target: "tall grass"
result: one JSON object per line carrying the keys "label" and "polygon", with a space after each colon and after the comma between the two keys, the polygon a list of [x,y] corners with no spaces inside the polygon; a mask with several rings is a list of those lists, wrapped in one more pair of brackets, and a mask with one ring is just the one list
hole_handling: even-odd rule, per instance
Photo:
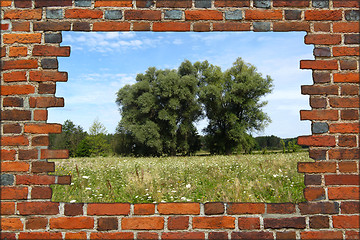
{"label": "tall grass", "polygon": [[155,158],[108,157],[86,158],[75,158],[64,160],[56,160],[56,175],[65,175],[70,174],[72,178],[71,186],[53,185],[53,201],[60,202],[129,202],[134,203],[169,202],[207,202],[212,201],[235,202],[299,202],[304,201],[303,194],[303,174],[297,173],[297,161],[310,161],[307,151],[302,153],[280,154],[220,156],[171,157]]}

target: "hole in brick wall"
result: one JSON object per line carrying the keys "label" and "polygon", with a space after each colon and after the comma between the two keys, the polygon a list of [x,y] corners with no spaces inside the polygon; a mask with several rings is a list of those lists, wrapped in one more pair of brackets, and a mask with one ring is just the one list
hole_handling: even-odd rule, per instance
{"label": "hole in brick wall", "polygon": [[[300,85],[311,85],[311,72],[298,69],[300,59],[312,59],[312,46],[306,46],[303,42],[304,33],[241,33],[237,32],[219,33],[168,33],[134,32],[86,33],[64,32],[62,46],[71,46],[71,57],[59,59],[59,70],[68,72],[69,78],[68,83],[58,83],[56,96],[65,97],[65,108],[49,110],[49,122],[63,123],[68,119],[88,133],[95,120],[101,123],[109,134],[114,134],[121,117],[116,104],[116,92],[126,84],[134,84],[137,73],[144,73],[152,65],[158,69],[176,69],[186,59],[192,62],[208,60],[210,64],[220,66],[223,71],[230,68],[238,57],[255,66],[263,76],[271,75],[274,87],[272,92],[261,99],[269,102],[263,109],[273,121],[262,131],[252,133],[253,137],[273,135],[283,139],[293,138],[302,135],[310,135],[310,122],[300,121],[299,109],[309,109],[308,96],[301,96]],[[53,186],[53,201],[88,202],[182,202],[187,201],[204,202],[208,201],[263,202],[298,202],[303,200],[303,175],[297,173],[296,162],[301,161],[311,161],[305,148],[295,153],[275,154],[271,152],[282,152],[282,148],[275,151],[269,146],[265,148],[261,145],[250,154],[240,156],[212,156],[147,158],[121,157],[112,156],[108,157],[76,158],[57,161],[57,174],[72,174],[72,186]],[[52,148],[65,148],[58,142],[68,140],[67,145],[72,145],[75,140],[63,133],[63,138],[52,136]],[[196,126],[200,135],[209,121],[202,119]],[[279,143],[278,138],[267,138],[257,142],[271,141]],[[111,149],[115,150],[114,142],[107,137]],[[82,149],[78,147],[72,150],[75,155]],[[286,152],[294,149],[287,143]],[[200,160],[206,169],[198,166]],[[208,180],[216,177],[220,179],[213,181]],[[158,166],[166,167],[166,172]],[[207,179],[202,176],[212,176]]]}

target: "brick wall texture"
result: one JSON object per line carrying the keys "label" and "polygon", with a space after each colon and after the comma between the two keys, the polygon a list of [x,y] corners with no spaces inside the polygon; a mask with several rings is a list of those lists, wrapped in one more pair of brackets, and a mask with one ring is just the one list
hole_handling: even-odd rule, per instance
{"label": "brick wall texture", "polygon": [[[1,239],[16,239],[296,239],[359,239],[359,1],[353,0],[145,0],[1,0],[1,192]],[[298,163],[298,171],[304,174],[306,202],[298,204],[286,203],[277,204],[261,203],[175,203],[141,204],[118,203],[110,204],[86,203],[61,203],[51,202],[50,184],[70,184],[70,176],[49,176],[56,166],[49,159],[68,157],[67,151],[48,150],[48,133],[61,133],[61,124],[47,122],[47,108],[52,107],[64,107],[64,98],[55,97],[56,83],[67,81],[67,73],[58,71],[57,57],[69,57],[70,47],[60,47],[62,31],[182,31],[186,32],[233,31],[272,31],[277,32],[306,31],[304,43],[314,45],[314,60],[301,60],[300,69],[311,69],[313,73],[313,85],[302,86],[302,94],[309,95],[310,110],[300,111],[301,119],[312,121],[312,136],[300,136],[297,143],[310,146],[309,153],[314,162]]]}

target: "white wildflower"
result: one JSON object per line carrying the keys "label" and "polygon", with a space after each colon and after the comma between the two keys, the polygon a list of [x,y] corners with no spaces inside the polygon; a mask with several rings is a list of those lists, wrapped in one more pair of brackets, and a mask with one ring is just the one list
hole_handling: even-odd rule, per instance
{"label": "white wildflower", "polygon": [[187,184],[186,187],[187,188],[191,188],[191,184]]}
{"label": "white wildflower", "polygon": [[70,200],[70,203],[75,203],[77,201],[75,200]]}
{"label": "white wildflower", "polygon": [[82,178],[87,179],[89,179],[89,176],[82,176]]}

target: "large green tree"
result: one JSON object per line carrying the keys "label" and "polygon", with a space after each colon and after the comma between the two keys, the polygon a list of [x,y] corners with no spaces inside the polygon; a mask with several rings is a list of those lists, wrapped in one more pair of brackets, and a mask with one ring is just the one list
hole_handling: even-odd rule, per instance
{"label": "large green tree", "polygon": [[272,80],[269,76],[263,77],[257,70],[255,66],[244,62],[240,57],[233,64],[231,68],[222,73],[219,67],[211,65],[206,61],[201,63],[195,63],[195,66],[198,70],[198,77],[200,80],[200,90],[199,97],[204,107],[205,114],[209,121],[209,123],[205,130],[207,136],[206,140],[209,148],[212,153],[223,154],[230,154],[238,149],[249,153],[255,144],[254,139],[250,135],[252,132],[262,130],[270,120],[268,116],[263,112],[262,107],[268,104],[260,98],[271,92],[272,86]]}
{"label": "large green tree", "polygon": [[[132,85],[127,85],[118,91],[116,103],[118,104],[122,117],[120,125],[130,133],[134,141],[133,152],[138,155],[175,155],[176,153],[189,154],[197,150],[194,144],[194,140],[197,136],[196,128],[194,126],[194,121],[198,120],[201,113],[201,106],[197,100],[198,86],[197,78],[193,75],[182,73],[182,67],[177,70],[161,70],[151,67],[143,74],[138,74],[136,78],[136,83]],[[186,61],[181,65],[192,65]]]}

